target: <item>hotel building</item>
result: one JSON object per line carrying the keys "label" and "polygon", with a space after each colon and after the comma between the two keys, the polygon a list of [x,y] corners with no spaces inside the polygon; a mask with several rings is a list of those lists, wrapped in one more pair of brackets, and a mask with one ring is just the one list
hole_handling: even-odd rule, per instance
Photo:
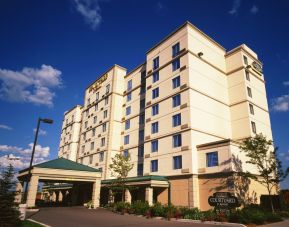
{"label": "hotel building", "polygon": [[[244,44],[228,51],[188,21],[147,51],[145,62],[129,72],[123,67],[115,65],[99,76],[97,80],[90,84],[85,91],[83,107],[77,106],[65,113],[62,129],[59,156],[102,170],[102,186],[108,185],[113,178],[109,168],[112,159],[117,153],[130,154],[133,168],[129,174],[131,185],[140,186],[136,192],[125,191],[127,201],[139,199],[147,200],[150,204],[156,201],[164,203],[171,201],[174,205],[196,207],[205,210],[210,208],[206,199],[216,191],[228,191],[238,196],[245,195],[245,199],[258,202],[261,194],[267,194],[265,189],[255,181],[246,182],[239,178],[237,173],[249,170],[254,172],[254,167],[246,163],[246,157],[238,148],[242,139],[262,133],[272,140],[272,136],[262,64],[256,53]],[[109,194],[103,186],[101,193],[101,200]],[[238,191],[246,189],[243,194]]]}

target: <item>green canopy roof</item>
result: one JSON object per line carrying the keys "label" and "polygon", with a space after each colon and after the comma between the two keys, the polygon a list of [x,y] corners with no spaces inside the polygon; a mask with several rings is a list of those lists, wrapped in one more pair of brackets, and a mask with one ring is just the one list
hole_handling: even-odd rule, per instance
{"label": "green canopy roof", "polygon": [[[95,172],[102,172],[99,170],[85,165],[66,159],[62,158],[59,158],[52,160],[42,163],[34,165],[32,168],[36,167],[39,168],[57,169],[70,170],[80,171]],[[20,173],[28,170],[28,168],[25,169],[18,172],[20,172]]]}

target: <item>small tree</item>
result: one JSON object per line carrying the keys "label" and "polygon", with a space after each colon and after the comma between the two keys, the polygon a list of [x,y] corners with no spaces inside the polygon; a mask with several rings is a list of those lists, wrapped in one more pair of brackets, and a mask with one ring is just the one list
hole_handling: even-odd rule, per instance
{"label": "small tree", "polygon": [[284,172],[281,161],[277,158],[277,148],[274,148],[272,140],[267,140],[267,138],[261,134],[257,134],[255,137],[251,137],[244,140],[241,145],[240,148],[241,151],[246,153],[246,156],[250,159],[245,163],[249,163],[253,165],[257,168],[257,175],[247,171],[246,176],[250,178],[255,180],[264,186],[265,186],[268,192],[272,211],[274,213],[273,201],[271,196],[273,188],[278,188],[280,183],[286,178],[289,172],[289,166]]}
{"label": "small tree", "polygon": [[126,187],[125,186],[126,180],[129,173],[133,167],[134,165],[130,162],[131,160],[130,154],[126,155],[119,153],[120,154],[116,154],[114,158],[112,158],[112,162],[109,166],[109,167],[112,172],[112,176],[115,177],[116,177],[116,186],[120,187],[122,191],[122,201],[124,201],[125,191]]}
{"label": "small tree", "polygon": [[3,169],[1,173],[0,182],[0,226],[6,227],[15,226],[19,226],[20,221],[19,216],[20,214],[16,207],[15,199],[15,195],[18,193],[15,190],[16,183],[13,178],[14,177],[14,173],[12,165],[7,166],[9,167]]}

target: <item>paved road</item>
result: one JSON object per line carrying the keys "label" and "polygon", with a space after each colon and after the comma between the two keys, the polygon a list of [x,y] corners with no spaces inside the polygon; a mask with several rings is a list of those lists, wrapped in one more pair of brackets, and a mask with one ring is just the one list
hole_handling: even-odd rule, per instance
{"label": "paved road", "polygon": [[[95,227],[99,226],[104,227],[118,227],[129,226],[148,227],[146,226],[155,227],[186,227],[190,226],[197,227],[212,227],[213,225],[207,224],[203,224],[189,223],[173,221],[150,219],[129,215],[119,215],[104,209],[89,210],[85,208],[81,207],[59,207],[55,208],[43,208],[37,213],[30,217],[32,219],[54,227]],[[214,225],[220,227],[225,225]]]}

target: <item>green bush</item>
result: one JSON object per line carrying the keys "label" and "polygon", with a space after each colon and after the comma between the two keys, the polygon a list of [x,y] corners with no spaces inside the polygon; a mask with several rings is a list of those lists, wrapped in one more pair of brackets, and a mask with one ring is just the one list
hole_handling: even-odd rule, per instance
{"label": "green bush", "polygon": [[131,204],[131,209],[130,213],[131,212],[138,215],[145,215],[150,208],[148,203],[147,202],[137,201]]}
{"label": "green bush", "polygon": [[278,214],[274,213],[267,213],[265,217],[266,217],[266,221],[269,222],[278,222],[282,221],[282,217]]}
{"label": "green bush", "polygon": [[245,218],[243,212],[241,210],[237,210],[234,212],[230,213],[229,218],[228,216],[228,221],[234,223],[236,223],[249,224],[249,223],[248,219]]}
{"label": "green bush", "polygon": [[119,212],[124,212],[129,210],[131,205],[129,204],[131,203],[121,202],[117,202],[115,205],[115,210]]}
{"label": "green bush", "polygon": [[167,205],[164,206],[164,211],[165,217],[169,219],[175,217],[176,211],[177,210],[176,207],[171,204]]}
{"label": "green bush", "polygon": [[164,207],[160,202],[159,204],[158,202],[154,204],[151,208],[151,214],[154,216],[165,217],[165,211]]}
{"label": "green bush", "polygon": [[205,221],[212,221],[216,220],[217,216],[214,210],[209,210],[207,211],[201,212],[201,215],[200,220]]}

